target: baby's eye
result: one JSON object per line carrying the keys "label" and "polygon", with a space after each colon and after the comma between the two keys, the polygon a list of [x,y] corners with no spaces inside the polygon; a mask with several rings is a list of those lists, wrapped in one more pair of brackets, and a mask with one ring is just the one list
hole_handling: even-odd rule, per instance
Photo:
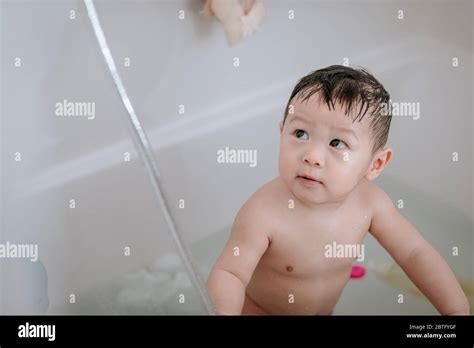
{"label": "baby's eye", "polygon": [[307,132],[303,130],[299,129],[298,129],[294,131],[295,136],[299,139],[302,139],[302,137],[306,135],[306,139],[303,139],[304,140],[308,140],[309,138],[309,136]]}
{"label": "baby's eye", "polygon": [[346,148],[346,144],[342,141],[338,139],[333,139],[330,143],[330,145],[336,147],[338,149],[342,149]]}

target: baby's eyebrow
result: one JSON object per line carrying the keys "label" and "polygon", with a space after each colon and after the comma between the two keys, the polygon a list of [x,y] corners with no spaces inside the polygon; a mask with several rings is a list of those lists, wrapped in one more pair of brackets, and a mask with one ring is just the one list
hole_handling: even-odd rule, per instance
{"label": "baby's eyebrow", "polygon": [[298,115],[294,115],[292,119],[291,118],[290,123],[296,120],[299,120],[305,123],[309,123],[309,121],[302,117]]}

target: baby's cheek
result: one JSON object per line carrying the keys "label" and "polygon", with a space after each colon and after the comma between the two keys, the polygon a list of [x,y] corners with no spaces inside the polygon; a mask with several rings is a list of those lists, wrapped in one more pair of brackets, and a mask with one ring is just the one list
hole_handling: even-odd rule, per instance
{"label": "baby's cheek", "polygon": [[360,155],[357,153],[352,152],[348,151],[345,151],[340,154],[339,153],[338,163],[337,163],[340,168],[341,171],[348,172],[352,172],[356,169],[360,167],[361,159]]}
{"label": "baby's cheek", "polygon": [[289,156],[284,152],[280,154],[279,165],[280,172],[281,174],[288,173],[290,169],[291,171],[292,166],[293,166],[291,157]]}
{"label": "baby's cheek", "polygon": [[352,164],[354,165],[348,165],[345,169],[343,174],[345,178],[344,177],[344,182],[343,184],[344,190],[349,191],[353,189],[357,184],[359,180],[359,175],[360,169],[358,165],[356,164]]}
{"label": "baby's cheek", "polygon": [[352,186],[356,176],[356,169],[353,164],[346,162],[341,162],[333,169],[335,169],[330,176],[330,182],[333,184],[334,188],[341,192],[346,190],[346,188]]}

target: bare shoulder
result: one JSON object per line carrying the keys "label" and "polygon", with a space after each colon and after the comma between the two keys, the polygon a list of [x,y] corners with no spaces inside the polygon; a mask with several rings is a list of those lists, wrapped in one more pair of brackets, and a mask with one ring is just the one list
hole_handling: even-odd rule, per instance
{"label": "bare shoulder", "polygon": [[361,194],[366,204],[372,218],[373,219],[388,209],[391,209],[393,206],[392,200],[385,191],[372,181],[366,180],[362,186],[361,190]]}
{"label": "bare shoulder", "polygon": [[382,199],[388,197],[387,193],[375,183],[369,180],[365,180],[364,188],[362,188],[366,191],[364,191],[368,198],[371,198],[371,200],[378,199]]}
{"label": "bare shoulder", "polygon": [[396,210],[392,201],[389,195],[380,187],[376,184],[368,180],[364,188],[365,194],[366,199],[370,213],[371,220],[370,221],[370,226],[369,230],[373,235],[376,230],[376,227],[386,223],[394,220],[396,214]]}
{"label": "bare shoulder", "polygon": [[398,210],[387,193],[382,189],[376,185],[372,184],[369,191],[372,210],[372,214],[370,223],[369,232],[391,256],[401,266],[407,265],[407,261],[413,252],[427,243],[422,236],[416,229]]}
{"label": "bare shoulder", "polygon": [[242,224],[251,225],[255,228],[257,228],[267,234],[269,238],[275,218],[277,206],[278,196],[281,196],[281,186],[279,178],[276,178],[265,184],[252,194],[240,209],[235,220]]}
{"label": "bare shoulder", "polygon": [[281,185],[281,181],[278,177],[262,185],[258,190],[254,192],[246,202],[243,207],[250,208],[267,208],[263,212],[267,211],[270,206],[275,200],[276,197],[280,196],[281,190],[282,190]]}

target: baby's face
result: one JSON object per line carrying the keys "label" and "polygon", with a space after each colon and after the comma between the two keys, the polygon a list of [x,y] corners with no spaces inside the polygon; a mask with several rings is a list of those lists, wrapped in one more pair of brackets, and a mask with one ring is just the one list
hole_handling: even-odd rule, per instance
{"label": "baby's face", "polygon": [[[339,104],[335,104],[335,110],[329,110],[327,103],[320,102],[318,94],[314,94],[307,102],[303,102],[296,96],[290,104],[294,106],[293,113],[288,113],[284,126],[280,125],[281,131],[279,166],[280,175],[296,198],[306,204],[336,203],[342,201],[356,186],[367,173],[373,157],[371,152],[372,142],[369,126],[369,117],[367,113],[361,122],[357,121],[353,122],[352,117],[345,115],[344,110]],[[308,176],[319,181],[305,179],[301,176]]]}

